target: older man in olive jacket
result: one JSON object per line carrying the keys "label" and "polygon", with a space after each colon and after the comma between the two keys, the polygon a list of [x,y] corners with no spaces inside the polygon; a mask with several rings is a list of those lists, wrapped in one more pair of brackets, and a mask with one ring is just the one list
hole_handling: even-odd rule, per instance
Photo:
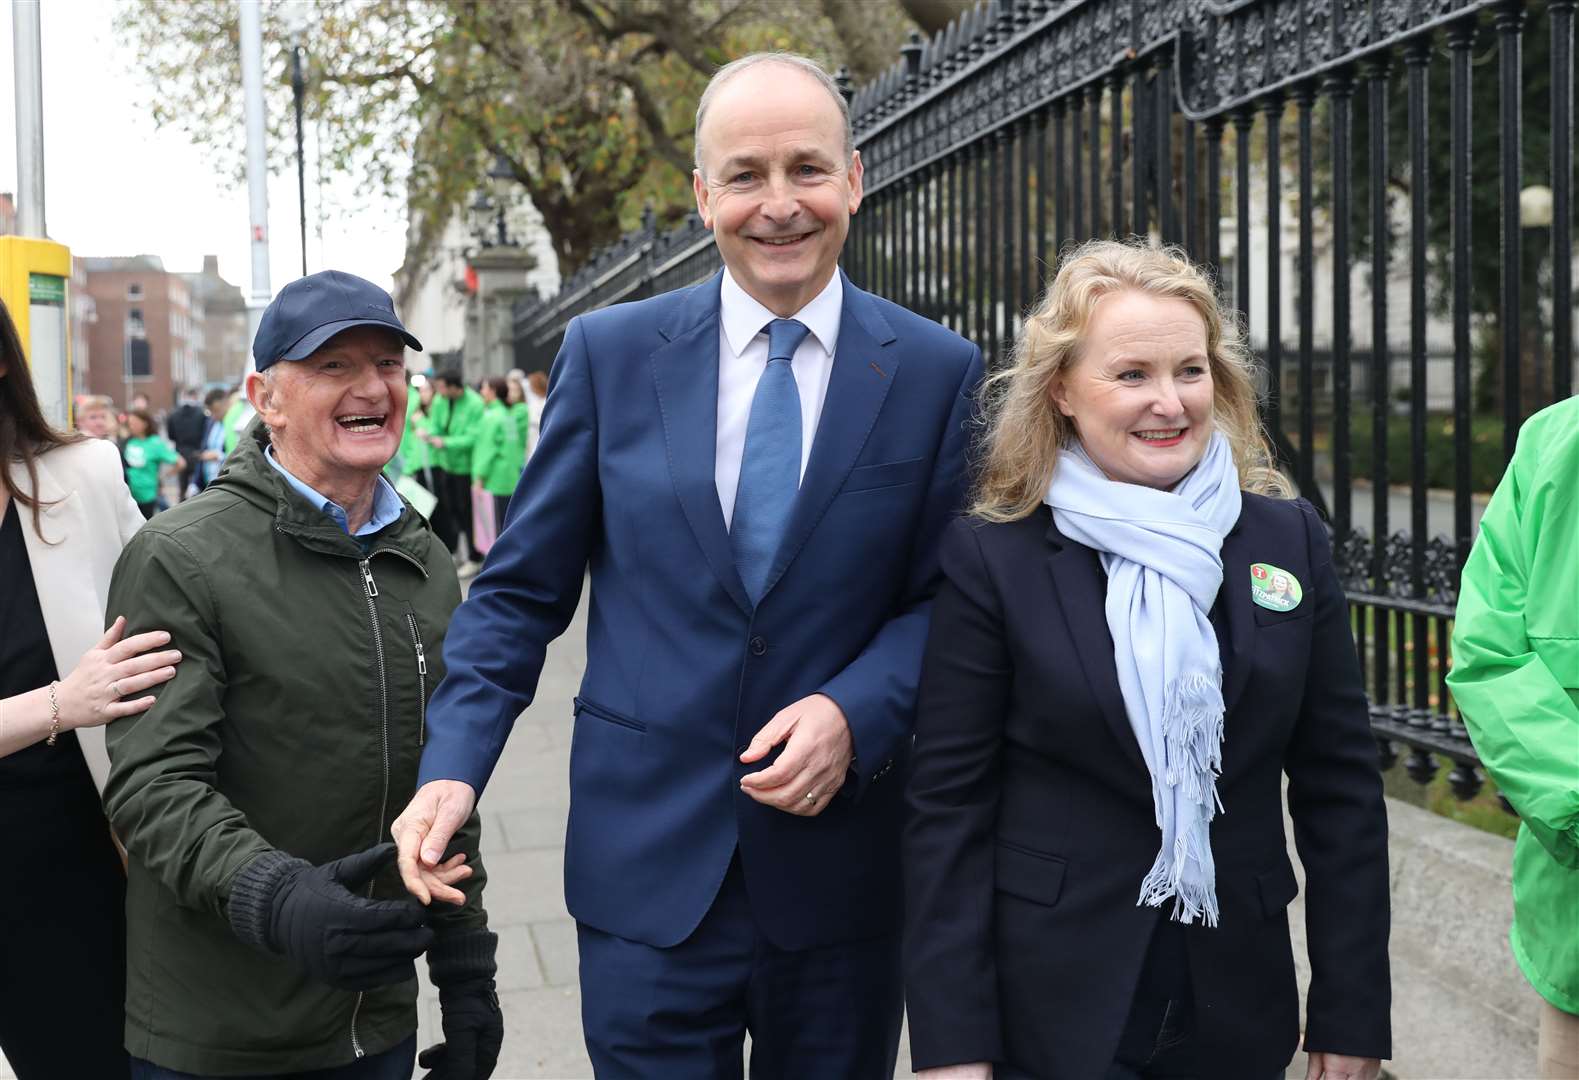
{"label": "older man in olive jacket", "polygon": [[402,437],[407,397],[402,346],[418,347],[381,289],[352,275],[326,271],[288,285],[264,314],[245,391],[259,416],[211,487],[141,531],[120,558],[111,590],[111,610],[131,612],[134,627],[166,627],[185,659],[144,715],[111,726],[107,808],[129,851],[127,1037],[134,1077],[291,1076],[409,1080],[416,1055],[415,957],[425,951],[440,995],[446,1043],[421,1055],[437,1077],[482,1080],[491,1074],[503,1036],[493,979],[495,938],[486,928],[475,816],[432,880],[450,904],[425,913],[403,897],[387,837],[392,818],[413,791],[429,692],[442,674],[441,645],[460,591],[451,559],[424,523],[379,475]]}

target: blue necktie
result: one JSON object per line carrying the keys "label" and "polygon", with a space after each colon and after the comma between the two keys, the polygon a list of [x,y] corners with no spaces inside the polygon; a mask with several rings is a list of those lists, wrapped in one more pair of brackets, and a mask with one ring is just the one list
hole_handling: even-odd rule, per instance
{"label": "blue necktie", "polygon": [[730,533],[738,571],[753,603],[761,600],[774,557],[785,532],[799,485],[802,433],[800,398],[790,361],[810,329],[796,320],[776,319],[766,326],[769,338],[769,358],[754,395],[749,416]]}

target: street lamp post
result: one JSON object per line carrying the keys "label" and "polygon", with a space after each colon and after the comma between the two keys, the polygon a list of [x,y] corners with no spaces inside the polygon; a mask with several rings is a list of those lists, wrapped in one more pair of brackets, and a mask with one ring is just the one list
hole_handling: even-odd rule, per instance
{"label": "street lamp post", "polygon": [[298,181],[301,252],[301,273],[303,277],[307,276],[307,217],[305,199],[304,110],[305,82],[303,72],[303,46],[298,42],[292,48],[292,74],[291,81],[294,103],[294,114],[296,130],[296,149]]}

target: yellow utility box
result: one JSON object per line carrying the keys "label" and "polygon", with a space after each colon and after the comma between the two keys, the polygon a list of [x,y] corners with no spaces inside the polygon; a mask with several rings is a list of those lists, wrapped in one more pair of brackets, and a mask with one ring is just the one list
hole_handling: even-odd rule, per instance
{"label": "yellow utility box", "polygon": [[44,239],[0,235],[0,296],[16,325],[38,397],[47,420],[64,429],[71,425],[71,377],[69,298],[71,255],[67,246]]}

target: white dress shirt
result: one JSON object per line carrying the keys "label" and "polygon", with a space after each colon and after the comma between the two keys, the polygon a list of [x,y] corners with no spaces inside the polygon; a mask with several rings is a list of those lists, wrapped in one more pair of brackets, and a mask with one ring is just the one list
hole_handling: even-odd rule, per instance
{"label": "white dress shirt", "polygon": [[[768,338],[765,327],[779,317],[744,291],[726,269],[722,277],[721,294],[715,481],[726,526],[731,525],[751,407],[758,384],[768,362]],[[826,394],[842,317],[842,279],[836,270],[825,289],[791,317],[805,325],[810,331],[797,349],[791,363],[800,397],[802,429],[800,475],[803,479]]]}

